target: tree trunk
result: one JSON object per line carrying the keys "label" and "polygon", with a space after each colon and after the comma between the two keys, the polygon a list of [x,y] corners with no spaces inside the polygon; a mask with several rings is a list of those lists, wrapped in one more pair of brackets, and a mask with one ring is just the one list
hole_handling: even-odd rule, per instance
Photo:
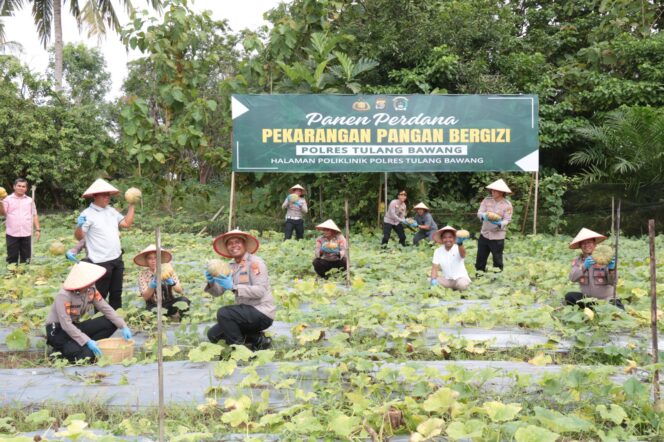
{"label": "tree trunk", "polygon": [[62,90],[63,64],[63,46],[62,23],[62,0],[53,0],[53,17],[54,35],[55,43],[54,41],[55,64],[55,84],[56,90]]}

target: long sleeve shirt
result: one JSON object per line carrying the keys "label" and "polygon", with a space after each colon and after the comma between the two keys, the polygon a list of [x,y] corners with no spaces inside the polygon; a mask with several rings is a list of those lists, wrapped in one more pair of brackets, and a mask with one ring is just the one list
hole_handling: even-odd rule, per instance
{"label": "long sleeve shirt", "polygon": [[86,293],[82,293],[77,291],[69,291],[62,288],[57,295],[46,320],[46,325],[57,325],[61,328],[75,341],[82,346],[92,339],[74,325],[80,322],[82,317],[93,307],[100,312],[116,326],[121,329],[126,327],[126,323],[106,301],[102,297],[100,293],[95,289]]}
{"label": "long sleeve shirt", "polygon": [[[234,260],[229,263],[231,269],[236,303],[250,305],[273,320],[276,314],[276,308],[271,290],[267,268],[264,261],[259,257],[246,253],[242,261],[239,263]],[[209,282],[204,290],[214,296],[218,296],[224,293],[225,289],[215,283],[211,284]]]}
{"label": "long sleeve shirt", "polygon": [[[148,289],[150,283],[155,276],[155,275],[148,267],[139,273],[138,280],[138,286],[141,297]],[[167,302],[172,300],[174,296],[172,287],[167,286],[162,279],[162,302]],[[146,304],[148,308],[152,307],[157,305],[156,300],[156,289],[152,296],[149,300],[146,300]],[[180,281],[175,271],[173,271],[171,278],[174,282],[174,286],[180,285]]]}
{"label": "long sleeve shirt", "polygon": [[397,225],[405,220],[407,209],[406,204],[397,199],[391,201],[384,217],[384,223],[393,225]]}
{"label": "long sleeve shirt", "polygon": [[481,235],[490,240],[500,240],[505,239],[507,226],[511,222],[513,210],[512,205],[508,200],[503,198],[499,201],[494,200],[492,197],[488,197],[483,200],[477,213],[478,218],[481,220],[483,215],[489,212],[493,212],[499,215],[502,219],[501,225],[495,225],[488,221],[483,221],[481,228]]}
{"label": "long sleeve shirt", "polygon": [[583,255],[573,260],[569,276],[570,281],[579,283],[581,291],[585,296],[600,299],[608,299],[613,297],[613,287],[616,283],[616,272],[613,270],[609,270],[607,266],[603,266],[596,264],[587,269],[582,265],[587,256]]}
{"label": "long sleeve shirt", "polygon": [[308,208],[307,203],[305,199],[301,197],[299,198],[298,202],[301,202],[301,205],[289,202],[288,196],[282,205],[282,208],[287,209],[286,215],[286,219],[302,219],[304,214],[308,213]]}
{"label": "long sleeve shirt", "polygon": [[[321,258],[328,261],[337,261],[344,258],[347,252],[347,242],[344,236],[340,233],[332,238],[328,238],[324,235],[319,237],[316,241],[315,252],[315,258]],[[329,242],[335,242],[338,244],[339,254],[324,252],[321,247]]]}
{"label": "long sleeve shirt", "polygon": [[36,206],[32,198],[26,195],[19,197],[14,192],[1,201],[4,206],[6,217],[6,234],[13,237],[28,237],[32,235],[32,230],[34,218],[37,214]]}
{"label": "long sleeve shirt", "polygon": [[417,214],[414,218],[419,227],[423,225],[430,227],[427,229],[419,229],[426,233],[430,236],[438,229],[437,225],[433,219],[432,215],[428,211],[421,215]]}

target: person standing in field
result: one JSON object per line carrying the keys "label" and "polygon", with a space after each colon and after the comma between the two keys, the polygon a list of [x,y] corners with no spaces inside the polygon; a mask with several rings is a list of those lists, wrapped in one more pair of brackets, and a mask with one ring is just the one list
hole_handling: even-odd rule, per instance
{"label": "person standing in field", "polygon": [[296,240],[302,240],[304,232],[304,222],[303,217],[308,211],[307,202],[303,196],[305,191],[303,187],[297,184],[289,189],[289,194],[282,205],[282,208],[287,210],[286,214],[285,231],[285,240],[290,240],[294,229],[296,233]]}
{"label": "person standing in field", "polygon": [[31,197],[27,196],[28,186],[27,180],[23,178],[19,178],[15,180],[13,188],[14,192],[8,196],[3,188],[0,197],[2,204],[0,204],[0,216],[6,216],[6,232],[7,264],[29,263],[31,256],[31,242],[34,224],[36,241],[40,239],[40,225],[35,203]]}
{"label": "person standing in field", "polygon": [[112,308],[117,310],[122,307],[122,293],[124,269],[123,255],[119,234],[119,228],[129,229],[134,221],[135,209],[134,204],[129,204],[126,216],[122,214],[110,205],[111,196],[119,193],[118,189],[102,179],[97,179],[83,194],[83,198],[90,198],[94,201],[78,217],[75,237],[79,240],[85,238],[85,245],[88,255],[86,260],[105,268],[107,273],[96,282],[97,289],[108,302]]}
{"label": "person standing in field", "polygon": [[621,300],[617,298],[614,304],[613,297],[614,287],[617,283],[616,270],[616,261],[614,256],[607,265],[601,265],[596,263],[592,255],[597,245],[607,239],[607,237],[591,230],[583,227],[569,245],[569,249],[581,249],[581,254],[572,261],[569,277],[570,281],[579,283],[580,292],[568,292],[565,296],[565,305],[576,305],[582,308],[593,306],[594,301],[584,301],[584,298],[591,298],[609,301],[617,307],[624,310]]}
{"label": "person standing in field", "polygon": [[504,266],[503,259],[503,255],[507,226],[511,222],[513,210],[512,204],[504,197],[512,191],[501,178],[485,187],[490,190],[491,196],[483,199],[477,214],[478,218],[482,221],[480,236],[478,240],[478,248],[475,266],[477,272],[485,272],[489,254],[492,254],[493,266],[502,271]]}
{"label": "person standing in field", "polygon": [[406,246],[406,236],[404,230],[404,225],[407,225],[405,218],[407,211],[407,207],[406,203],[407,199],[407,192],[404,190],[400,190],[396,199],[392,200],[389,205],[384,216],[382,246],[386,245],[390,238],[392,230],[396,232],[399,239],[399,243],[403,246]]}
{"label": "person standing in field", "polygon": [[433,234],[437,231],[438,227],[433,218],[428,207],[422,202],[413,207],[417,214],[414,219],[417,225],[418,229],[413,238],[413,245],[417,245],[422,239],[432,240]]}
{"label": "person standing in field", "polygon": [[329,277],[327,273],[334,268],[346,270],[347,266],[346,253],[347,255],[347,242],[341,231],[334,221],[330,219],[316,226],[316,230],[322,231],[322,235],[316,240],[315,253],[313,264],[314,269],[319,276],[325,279]]}

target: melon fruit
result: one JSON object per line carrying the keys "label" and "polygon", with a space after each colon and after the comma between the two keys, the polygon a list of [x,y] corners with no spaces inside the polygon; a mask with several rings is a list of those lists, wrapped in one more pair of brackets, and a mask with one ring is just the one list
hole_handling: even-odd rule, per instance
{"label": "melon fruit", "polygon": [[292,193],[293,194],[289,194],[288,199],[289,203],[294,203],[298,201],[299,199],[299,195]]}
{"label": "melon fruit", "polygon": [[132,187],[125,192],[125,200],[130,204],[137,204],[140,200],[142,196],[142,193],[138,188]]}
{"label": "melon fruit", "polygon": [[494,212],[489,211],[489,212],[486,213],[487,219],[490,221],[498,221],[502,220],[502,218],[501,216]]}
{"label": "melon fruit", "polygon": [[4,187],[0,187],[0,200],[1,200],[8,196],[7,192]]}
{"label": "melon fruit", "polygon": [[65,253],[65,245],[62,243],[58,241],[53,241],[49,246],[49,253],[54,256],[58,256],[66,254]]}
{"label": "melon fruit", "polygon": [[602,266],[608,265],[614,257],[614,253],[612,247],[608,245],[602,244],[596,247],[592,254],[592,256],[596,263]]}
{"label": "melon fruit", "polygon": [[169,263],[162,263],[161,268],[161,280],[165,280],[171,278],[174,274],[174,270],[171,264]]}
{"label": "melon fruit", "polygon": [[406,223],[410,224],[414,224],[415,222],[414,218],[410,217],[405,219]]}
{"label": "melon fruit", "polygon": [[229,264],[219,259],[213,259],[207,262],[207,270],[210,275],[214,277],[222,276],[226,277],[231,274],[231,270]]}
{"label": "melon fruit", "polygon": [[458,230],[456,233],[456,237],[459,238],[469,238],[470,236],[470,232],[467,230]]}
{"label": "melon fruit", "polygon": [[325,244],[326,248],[332,250],[336,250],[339,248],[339,244],[335,241],[330,241]]}

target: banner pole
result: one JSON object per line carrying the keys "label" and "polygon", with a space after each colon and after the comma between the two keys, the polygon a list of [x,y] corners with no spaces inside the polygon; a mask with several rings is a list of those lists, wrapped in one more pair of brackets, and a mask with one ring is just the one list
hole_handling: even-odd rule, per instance
{"label": "banner pole", "polygon": [[611,204],[612,208],[611,213],[611,235],[614,236],[615,234],[615,196],[611,196]]}
{"label": "banner pole", "polygon": [[538,202],[539,180],[539,170],[535,170],[535,191],[533,209],[533,215],[534,213],[533,222],[533,234],[536,235],[537,233],[537,228],[538,206]]}
{"label": "banner pole", "polygon": [[525,211],[523,216],[523,220],[522,224],[521,233],[524,235],[527,222],[528,213],[529,211],[533,188],[535,174],[531,174],[531,179],[529,188],[528,197],[526,203]]}
{"label": "banner pole", "polygon": [[347,242],[346,259],[347,266],[346,273],[346,283],[349,288],[351,285],[351,270],[350,247],[350,242],[349,219],[348,198],[346,195],[344,205],[345,219],[346,241]]}
{"label": "banner pole", "polygon": [[621,203],[621,199],[619,199],[618,202],[616,215],[615,238],[615,283],[613,287],[613,301],[615,305],[617,293],[618,271],[619,257],[618,252],[620,232],[620,223]]}
{"label": "banner pole", "polygon": [[384,196],[385,210],[387,210],[388,206],[388,174],[386,171],[384,174]]}
{"label": "banner pole", "polygon": [[[651,306],[651,321],[652,343],[652,355],[653,363],[656,367],[659,361],[658,354],[658,334],[657,323],[656,268],[655,233],[655,220],[651,218],[648,222],[649,238],[650,266],[650,284]],[[653,396],[655,404],[660,400],[659,369],[655,368],[653,375]]]}
{"label": "banner pole", "polygon": [[380,228],[381,224],[381,210],[380,206],[382,198],[382,187],[383,187],[382,183],[382,179],[380,175],[378,180],[379,184],[378,194],[377,209],[377,224]]}
{"label": "banner pole", "polygon": [[228,230],[228,231],[232,230],[232,224],[234,215],[235,191],[235,173],[233,170],[231,177],[230,198],[229,207]]}
{"label": "banner pole", "polygon": [[[30,239],[30,261],[31,263],[34,255],[34,239],[35,233],[33,232]],[[36,184],[32,186],[31,193],[32,201],[36,208],[35,194],[36,192]],[[34,223],[34,219],[31,219],[31,228]]]}
{"label": "banner pole", "polygon": [[162,297],[161,270],[162,266],[161,253],[161,243],[160,228],[156,226],[155,234],[157,266],[156,267],[156,274],[157,286],[156,290],[157,304],[157,356],[158,378],[158,414],[159,442],[165,442],[165,423],[164,400],[164,384],[163,361],[163,347],[162,314]]}

